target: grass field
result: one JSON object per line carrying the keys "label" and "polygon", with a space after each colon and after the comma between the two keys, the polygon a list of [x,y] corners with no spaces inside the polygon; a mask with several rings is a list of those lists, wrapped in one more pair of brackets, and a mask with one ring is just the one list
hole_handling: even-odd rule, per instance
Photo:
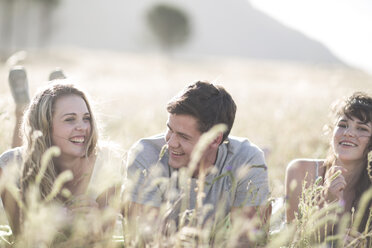
{"label": "grass field", "polygon": [[[223,85],[232,95],[238,106],[236,119],[231,135],[248,137],[252,142],[269,151],[267,158],[271,186],[273,196],[282,196],[284,192],[283,184],[286,165],[293,159],[299,157],[322,158],[326,155],[328,137],[323,126],[330,123],[330,104],[336,99],[349,95],[355,91],[366,91],[371,93],[372,85],[372,76],[360,70],[337,66],[314,64],[306,64],[272,61],[256,61],[238,58],[211,58],[182,60],[163,56],[100,51],[71,49],[31,52],[21,64],[27,69],[31,94],[40,86],[47,83],[48,73],[56,67],[62,67],[67,75],[88,91],[95,103],[95,109],[98,114],[103,138],[117,142],[125,152],[139,138],[163,132],[167,116],[165,108],[167,101],[185,86],[197,80],[207,80]],[[2,123],[0,130],[1,137],[0,152],[4,151],[10,147],[11,133],[14,123],[13,113],[14,108],[7,81],[9,65],[4,63],[0,67],[0,119]]]}

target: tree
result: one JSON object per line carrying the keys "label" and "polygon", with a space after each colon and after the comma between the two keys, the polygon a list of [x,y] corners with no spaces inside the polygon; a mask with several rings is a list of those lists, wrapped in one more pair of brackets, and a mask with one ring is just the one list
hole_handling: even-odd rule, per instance
{"label": "tree", "polygon": [[187,16],[183,11],[176,7],[165,4],[158,4],[151,8],[147,13],[146,19],[149,27],[152,32],[156,38],[159,44],[164,50],[169,51],[173,50],[177,46],[181,45],[187,41],[190,35],[190,27],[189,20]]}
{"label": "tree", "polygon": [[42,47],[46,45],[48,40],[50,36],[53,31],[52,26],[52,18],[53,12],[60,2],[60,0],[33,0],[33,1],[42,3],[41,4],[40,24],[39,45]]}
{"label": "tree", "polygon": [[[0,0],[0,60],[5,60],[12,54],[18,50],[27,48],[29,44],[28,42],[29,28],[32,24],[38,26],[40,33],[36,36],[40,37],[38,41],[40,47],[44,47],[46,45],[51,33],[53,32],[52,25],[52,18],[53,12],[60,2],[60,0]],[[32,15],[34,10],[39,10],[40,15],[40,19],[35,23],[30,20],[29,16]],[[36,8],[30,8],[31,5],[36,5]]]}
{"label": "tree", "polygon": [[13,19],[14,4],[14,0],[2,0],[0,3],[1,17],[1,21],[0,19],[1,24],[0,31],[1,29],[0,38],[0,45],[1,43],[0,50],[0,60],[6,59],[10,54],[11,53],[10,48],[11,50],[11,41],[13,33],[12,31]]}

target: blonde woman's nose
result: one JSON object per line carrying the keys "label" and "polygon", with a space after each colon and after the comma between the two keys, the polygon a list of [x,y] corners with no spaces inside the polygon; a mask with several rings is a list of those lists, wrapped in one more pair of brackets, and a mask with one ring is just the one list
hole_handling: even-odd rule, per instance
{"label": "blonde woman's nose", "polygon": [[81,131],[79,130],[84,130],[88,129],[88,128],[90,124],[88,123],[83,122],[79,122],[75,127],[75,129]]}

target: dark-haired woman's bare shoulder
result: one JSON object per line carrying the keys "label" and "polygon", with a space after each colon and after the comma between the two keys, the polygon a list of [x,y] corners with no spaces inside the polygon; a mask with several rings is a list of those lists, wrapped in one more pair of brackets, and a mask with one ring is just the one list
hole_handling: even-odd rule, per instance
{"label": "dark-haired woman's bare shoulder", "polygon": [[324,160],[318,159],[295,159],[290,162],[287,167],[286,172],[287,180],[289,176],[291,180],[301,181],[305,180],[309,182],[310,183],[316,180],[319,176],[323,176],[324,172],[324,166],[323,168]]}
{"label": "dark-haired woman's bare shoulder", "polygon": [[314,182],[315,182],[316,178],[323,175],[324,167],[323,168],[324,160],[314,159],[297,159],[290,162],[287,167],[286,171],[285,186],[285,193],[287,201],[287,205],[286,210],[287,221],[290,222],[295,218],[295,213],[298,212],[298,208],[299,200],[301,196],[304,183],[306,188]]}

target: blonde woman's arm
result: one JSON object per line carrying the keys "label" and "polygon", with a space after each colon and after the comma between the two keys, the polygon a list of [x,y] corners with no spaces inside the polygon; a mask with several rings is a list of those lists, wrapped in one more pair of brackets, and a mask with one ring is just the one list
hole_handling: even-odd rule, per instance
{"label": "blonde woman's arm", "polygon": [[3,153],[0,157],[0,179],[2,187],[1,188],[1,197],[8,221],[14,235],[20,234],[20,208],[16,199],[17,194],[20,192],[18,183],[19,179],[19,167],[16,160],[16,151],[13,149]]}

